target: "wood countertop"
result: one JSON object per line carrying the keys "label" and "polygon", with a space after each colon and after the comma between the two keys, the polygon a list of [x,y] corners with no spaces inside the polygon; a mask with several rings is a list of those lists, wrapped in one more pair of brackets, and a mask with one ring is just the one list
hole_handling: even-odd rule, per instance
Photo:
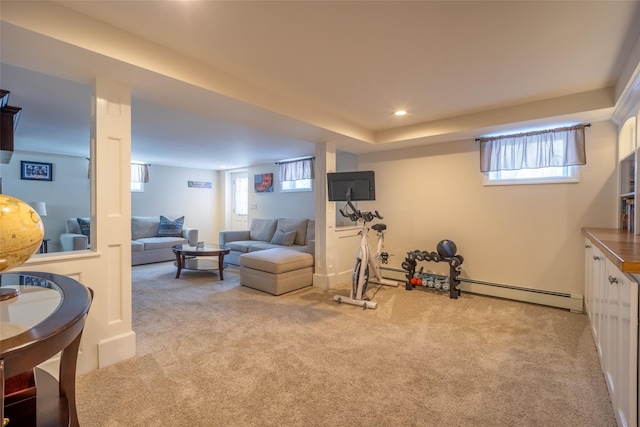
{"label": "wood countertop", "polygon": [[607,228],[590,228],[586,227],[582,229],[585,234],[603,253],[608,259],[612,262],[623,272],[627,273],[640,274],[640,235],[635,235],[624,230]]}

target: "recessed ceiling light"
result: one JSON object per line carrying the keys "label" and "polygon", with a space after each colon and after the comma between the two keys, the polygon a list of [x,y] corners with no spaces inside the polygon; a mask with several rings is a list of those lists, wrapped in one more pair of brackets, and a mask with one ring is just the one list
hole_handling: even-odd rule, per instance
{"label": "recessed ceiling light", "polygon": [[403,116],[407,114],[408,113],[404,110],[399,110],[394,113],[397,116]]}

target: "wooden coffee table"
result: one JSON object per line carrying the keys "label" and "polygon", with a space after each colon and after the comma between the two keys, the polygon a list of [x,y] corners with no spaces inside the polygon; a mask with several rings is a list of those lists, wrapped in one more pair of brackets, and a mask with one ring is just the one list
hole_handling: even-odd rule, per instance
{"label": "wooden coffee table", "polygon": [[[230,248],[214,244],[205,244],[201,246],[196,246],[184,244],[173,246],[172,249],[176,256],[176,264],[177,270],[175,279],[179,278],[181,273],[182,269],[199,270],[219,270],[220,280],[224,280],[223,276],[224,262],[224,256],[230,252]],[[198,257],[218,257],[217,263],[211,259],[204,259]]]}

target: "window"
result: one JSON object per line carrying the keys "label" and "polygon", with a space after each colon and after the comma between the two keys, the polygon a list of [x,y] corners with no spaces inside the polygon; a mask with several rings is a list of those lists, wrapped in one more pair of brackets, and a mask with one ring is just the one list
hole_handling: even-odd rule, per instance
{"label": "window", "polygon": [[485,185],[524,184],[557,183],[578,182],[579,165],[586,165],[586,158],[584,142],[584,128],[588,125],[577,126],[484,138],[477,139],[481,142],[480,153],[481,170],[485,175]]}
{"label": "window", "polygon": [[281,181],[281,190],[286,192],[287,191],[312,191],[312,179],[301,179],[299,180],[285,181]]}
{"label": "window", "polygon": [[314,165],[314,158],[307,158],[295,160],[279,162],[279,175],[282,192],[307,191],[313,191]]}
{"label": "window", "polygon": [[133,163],[131,165],[131,192],[144,192],[144,183],[147,183],[149,179],[148,166],[147,164]]}
{"label": "window", "polygon": [[490,171],[485,173],[485,185],[500,185],[523,184],[542,184],[568,182],[579,182],[579,170],[577,166],[568,166],[566,167],[554,167],[531,169],[510,170],[498,171]]}
{"label": "window", "polygon": [[248,179],[246,175],[242,176],[234,179],[233,209],[235,214],[244,216],[248,215]]}

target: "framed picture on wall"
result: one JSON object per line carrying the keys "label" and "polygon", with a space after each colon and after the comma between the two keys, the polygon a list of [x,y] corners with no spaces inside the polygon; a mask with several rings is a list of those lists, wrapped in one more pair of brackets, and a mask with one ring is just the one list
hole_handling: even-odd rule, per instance
{"label": "framed picture on wall", "polygon": [[273,173],[265,173],[263,174],[258,174],[254,175],[254,188],[255,192],[273,192]]}
{"label": "framed picture on wall", "polygon": [[53,167],[52,163],[33,162],[27,161],[21,161],[21,179],[26,180],[52,181],[52,167]]}

